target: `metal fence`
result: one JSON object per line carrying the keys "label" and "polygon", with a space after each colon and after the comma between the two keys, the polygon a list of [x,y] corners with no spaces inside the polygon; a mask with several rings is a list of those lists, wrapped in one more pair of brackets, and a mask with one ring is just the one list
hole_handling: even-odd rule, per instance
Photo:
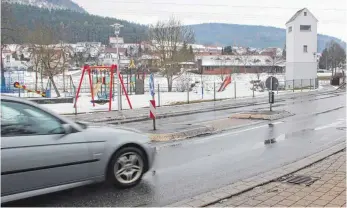
{"label": "metal fence", "polygon": [[[268,96],[268,90],[264,83],[249,82],[243,81],[232,81],[224,90],[220,90],[222,82],[209,81],[204,83],[189,83],[173,85],[170,93],[167,84],[155,84],[155,97],[157,106],[178,104],[182,104],[209,101],[215,101],[225,99],[235,99],[247,97],[253,97]],[[274,91],[278,94],[292,92],[307,91],[317,89],[319,85],[318,79],[301,79],[299,80],[293,80],[279,81],[279,83]],[[135,94],[135,84],[130,82],[129,79],[123,77],[125,89],[130,96],[134,108],[144,107],[148,107],[148,100],[151,99],[150,92],[148,84],[144,83],[144,94]],[[55,83],[58,89],[61,93],[61,97],[74,97],[80,80],[80,76],[67,76],[64,78],[55,78]],[[90,88],[88,76],[85,76],[81,86],[81,95],[90,96]],[[40,97],[40,95],[32,93],[28,93],[22,90],[15,89],[11,94],[23,97]],[[27,88],[35,89],[36,83],[31,81],[26,83]],[[115,78],[114,86],[114,95],[118,93],[117,89],[118,79]],[[56,94],[53,87],[51,87],[52,97],[56,97]],[[127,102],[122,97],[122,106],[127,106]],[[106,89],[103,93],[108,93],[108,89],[109,85],[106,85]],[[43,85],[47,85],[48,80],[44,80]],[[93,83],[97,83],[97,80],[93,78]],[[106,83],[108,83],[110,79],[105,79]],[[124,95],[125,91],[121,93]]]}

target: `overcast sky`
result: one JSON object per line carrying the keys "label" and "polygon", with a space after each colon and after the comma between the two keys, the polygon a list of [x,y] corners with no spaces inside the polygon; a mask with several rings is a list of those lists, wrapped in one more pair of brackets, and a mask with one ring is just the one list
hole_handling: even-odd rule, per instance
{"label": "overcast sky", "polygon": [[211,22],[241,24],[271,26],[285,28],[285,22],[298,10],[305,7],[311,11],[319,21],[318,26],[318,32],[324,34],[334,36],[347,41],[347,0],[241,0],[151,0],[72,0],[92,14],[103,16],[113,17],[143,24],[155,23],[159,19],[163,20],[168,18],[173,15],[181,20],[186,24],[206,23]]}

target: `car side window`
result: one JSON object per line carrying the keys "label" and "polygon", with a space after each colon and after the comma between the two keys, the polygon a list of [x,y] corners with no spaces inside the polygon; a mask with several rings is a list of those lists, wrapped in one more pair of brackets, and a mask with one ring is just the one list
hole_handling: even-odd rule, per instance
{"label": "car side window", "polygon": [[1,136],[7,137],[12,136],[21,136],[42,135],[61,134],[65,131],[62,127],[62,123],[60,120],[36,107],[22,103],[1,100]]}

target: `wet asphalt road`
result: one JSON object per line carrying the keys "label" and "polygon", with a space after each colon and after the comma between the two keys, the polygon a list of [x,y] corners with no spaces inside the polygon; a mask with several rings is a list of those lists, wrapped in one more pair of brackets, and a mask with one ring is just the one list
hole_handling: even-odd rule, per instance
{"label": "wet asphalt road", "polygon": [[[307,98],[296,99],[294,105],[292,100],[286,101],[279,108],[289,110],[297,115],[273,122],[271,126],[266,123],[209,136],[177,142],[161,144],[155,144],[158,148],[157,160],[155,166],[156,174],[147,173],[141,184],[133,189],[125,190],[116,190],[112,186],[100,184],[75,189],[20,201],[6,205],[11,206],[162,206],[224,186],[243,178],[249,177],[294,161],[324,149],[338,143],[345,141],[345,130],[337,127],[346,127],[346,111],[345,107],[346,95],[343,93],[329,94]],[[264,139],[276,138],[277,142],[270,145],[264,145]],[[187,122],[187,117],[180,118],[176,117],[176,122],[180,122],[179,118]],[[197,113],[197,121],[200,120]],[[206,120],[210,117],[206,115]]]}

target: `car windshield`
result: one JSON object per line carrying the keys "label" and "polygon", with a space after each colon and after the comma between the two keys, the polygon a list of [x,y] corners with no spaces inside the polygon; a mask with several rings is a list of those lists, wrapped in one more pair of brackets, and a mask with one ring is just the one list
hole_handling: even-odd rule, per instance
{"label": "car windshield", "polygon": [[14,102],[2,100],[1,105],[1,135],[4,136],[29,135],[33,135],[55,134],[62,133],[61,121],[47,113],[33,106],[18,102]]}

